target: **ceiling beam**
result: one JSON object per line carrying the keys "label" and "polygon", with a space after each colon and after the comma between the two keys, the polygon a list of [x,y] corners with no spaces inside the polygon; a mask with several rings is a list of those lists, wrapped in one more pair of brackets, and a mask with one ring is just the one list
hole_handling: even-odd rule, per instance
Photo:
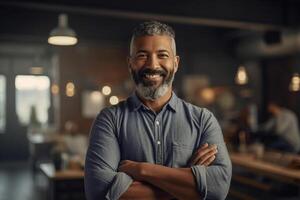
{"label": "ceiling beam", "polygon": [[167,22],[172,23],[184,24],[198,26],[203,26],[225,28],[229,28],[246,30],[259,31],[283,30],[285,27],[278,25],[254,22],[245,22],[237,20],[229,20],[217,19],[198,17],[194,17],[178,15],[162,14],[147,12],[139,12],[124,10],[105,9],[97,8],[92,8],[82,7],[67,5],[59,5],[40,3],[9,2],[0,2],[0,5],[8,7],[12,7],[21,8],[32,10],[37,10],[55,12],[64,12],[76,14],[109,17],[125,19],[152,20],[158,20]]}

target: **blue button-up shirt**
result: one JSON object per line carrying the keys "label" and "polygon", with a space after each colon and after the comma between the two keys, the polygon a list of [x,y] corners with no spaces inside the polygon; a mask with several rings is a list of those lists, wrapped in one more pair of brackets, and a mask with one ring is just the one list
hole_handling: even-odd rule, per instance
{"label": "blue button-up shirt", "polygon": [[[175,168],[180,167],[191,167],[194,176],[197,183],[199,194],[205,199],[225,199],[229,189],[232,170],[231,162],[224,142],[222,133],[217,121],[211,112],[204,108],[200,108],[184,101],[172,93],[172,97],[159,113],[155,113],[143,104],[136,95],[133,95],[125,101],[119,103],[118,105],[103,109],[95,120],[91,130],[89,147],[86,158],[85,171],[85,189],[86,195],[89,200],[100,200],[105,199],[114,200],[119,198],[129,187],[133,180],[130,176],[122,172],[118,172],[118,167],[121,160],[131,160],[139,162],[148,162]],[[194,152],[205,143],[217,145],[218,151],[216,158],[212,164],[207,167],[200,165],[188,166],[188,162]]]}

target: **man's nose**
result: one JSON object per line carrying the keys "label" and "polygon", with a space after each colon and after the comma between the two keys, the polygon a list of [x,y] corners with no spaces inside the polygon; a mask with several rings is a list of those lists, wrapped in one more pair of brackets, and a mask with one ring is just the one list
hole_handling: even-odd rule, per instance
{"label": "man's nose", "polygon": [[154,55],[152,55],[148,57],[147,62],[147,66],[154,69],[155,68],[159,67],[159,63],[157,57]]}

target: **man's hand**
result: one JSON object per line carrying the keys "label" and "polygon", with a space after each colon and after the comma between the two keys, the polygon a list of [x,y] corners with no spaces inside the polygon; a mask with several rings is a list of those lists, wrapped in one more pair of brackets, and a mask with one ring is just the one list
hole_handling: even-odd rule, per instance
{"label": "man's hand", "polygon": [[190,163],[189,161],[190,166],[197,165],[202,165],[207,166],[209,165],[213,162],[215,158],[215,154],[217,153],[217,146],[215,145],[209,145],[206,143],[196,151],[191,158]]}
{"label": "man's hand", "polygon": [[141,176],[143,172],[143,166],[147,164],[147,163],[131,161],[132,160],[124,160],[120,162],[120,165],[118,169],[121,172],[123,172],[127,174],[133,178],[133,179],[137,181],[141,181]]}

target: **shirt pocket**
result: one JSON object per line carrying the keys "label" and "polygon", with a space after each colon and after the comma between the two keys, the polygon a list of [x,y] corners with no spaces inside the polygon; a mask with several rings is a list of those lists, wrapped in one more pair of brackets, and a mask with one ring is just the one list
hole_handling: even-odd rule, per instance
{"label": "shirt pocket", "polygon": [[192,155],[193,151],[193,149],[191,147],[183,145],[173,143],[172,146],[172,167],[177,168],[188,167],[188,163]]}

